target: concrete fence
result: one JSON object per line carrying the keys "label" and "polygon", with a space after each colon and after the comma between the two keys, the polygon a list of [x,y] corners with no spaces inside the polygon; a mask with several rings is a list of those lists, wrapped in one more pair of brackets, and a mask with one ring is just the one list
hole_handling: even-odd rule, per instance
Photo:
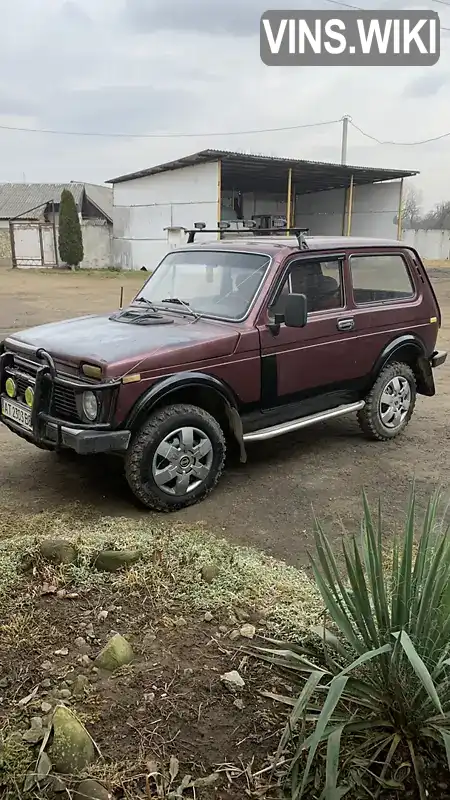
{"label": "concrete fence", "polygon": [[[14,262],[17,267],[25,269],[36,268],[51,268],[57,266],[57,260],[55,254],[55,231],[58,239],[58,225],[54,231],[52,223],[30,222],[15,221],[12,225],[15,261],[13,257],[11,247],[11,235],[8,223],[0,227],[0,266],[12,266]],[[95,269],[109,268],[112,263],[112,226],[104,220],[98,219],[90,219],[81,221],[84,255],[80,268]]]}
{"label": "concrete fence", "polygon": [[402,238],[405,244],[412,246],[417,249],[422,258],[429,260],[450,261],[450,230],[427,229],[421,230],[409,229],[403,231]]}

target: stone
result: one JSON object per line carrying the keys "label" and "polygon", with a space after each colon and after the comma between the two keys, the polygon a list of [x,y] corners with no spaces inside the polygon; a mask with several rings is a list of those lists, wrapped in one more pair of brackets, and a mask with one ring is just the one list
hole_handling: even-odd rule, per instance
{"label": "stone", "polygon": [[83,695],[86,690],[90,684],[88,677],[84,675],[78,675],[75,680],[73,684],[73,690],[74,694],[79,695]]}
{"label": "stone", "polygon": [[91,779],[86,779],[79,783],[73,795],[73,800],[112,800],[112,794],[103,786],[96,781]]}
{"label": "stone", "polygon": [[92,566],[98,570],[112,573],[133,565],[139,561],[142,556],[142,552],[135,550],[104,550],[95,555],[92,562]]}
{"label": "stone", "polygon": [[48,539],[41,542],[39,550],[42,558],[46,561],[55,565],[64,564],[72,564],[76,562],[78,557],[77,550],[71,542],[60,538],[53,539]]}
{"label": "stone", "polygon": [[95,665],[101,669],[111,672],[131,662],[134,656],[132,648],[128,641],[119,634],[115,634],[108,642],[99,654],[95,660]]}
{"label": "stone", "polygon": [[34,745],[39,743],[44,738],[45,732],[42,727],[38,728],[31,727],[31,728],[22,734],[22,739],[29,744],[33,744]]}
{"label": "stone", "polygon": [[54,651],[54,655],[61,656],[66,656],[70,653],[69,652],[68,648],[64,648]]}
{"label": "stone", "polygon": [[234,700],[233,705],[240,710],[243,710],[244,706],[242,699],[238,698]]}
{"label": "stone", "polygon": [[49,661],[44,661],[41,666],[42,671],[47,672],[51,671],[53,667],[52,663]]}
{"label": "stone", "polygon": [[226,634],[228,630],[227,626],[223,625],[220,625],[219,628],[219,632],[223,634]]}
{"label": "stone", "polygon": [[212,564],[207,564],[202,567],[201,572],[202,579],[207,583],[212,583],[216,579],[219,574],[219,569],[216,565]]}
{"label": "stone", "polygon": [[106,610],[101,610],[98,614],[97,618],[100,622],[105,621],[108,616],[108,611]]}
{"label": "stone", "polygon": [[90,650],[90,646],[84,638],[80,636],[76,638],[74,644],[77,650],[81,652],[86,652]]}
{"label": "stone", "polygon": [[240,632],[237,630],[233,630],[229,635],[230,640],[235,640],[240,637]]}
{"label": "stone", "polygon": [[150,647],[156,640],[157,636],[153,633],[149,632],[144,636],[143,641],[143,647],[146,648]]}
{"label": "stone", "polygon": [[230,671],[221,676],[221,680],[228,689],[232,692],[237,692],[243,689],[245,682],[238,672],[235,670]]}
{"label": "stone", "polygon": [[83,666],[87,668],[88,668],[92,667],[93,661],[88,655],[84,654],[78,658],[78,662]]}
{"label": "stone", "polygon": [[212,622],[213,618],[213,617],[212,613],[208,611],[208,612],[205,613],[204,617],[204,621],[207,622]]}
{"label": "stone", "polygon": [[55,775],[51,777],[50,783],[50,787],[53,792],[57,794],[60,793],[67,793],[67,785],[60,777]]}
{"label": "stone", "polygon": [[43,721],[41,717],[32,717],[30,720],[30,727],[34,729],[42,729],[43,725]]}
{"label": "stone", "polygon": [[41,687],[44,689],[50,689],[52,684],[51,685],[51,681],[49,678],[45,678],[41,683]]}
{"label": "stone", "polygon": [[65,688],[58,690],[58,697],[63,700],[67,700],[71,698],[72,694],[70,690]]}
{"label": "stone", "polygon": [[188,624],[187,623],[186,619],[182,617],[179,617],[174,620],[176,627],[184,627]]}
{"label": "stone", "polygon": [[6,677],[0,679],[0,689],[2,689],[7,688],[8,684],[8,678]]}
{"label": "stone", "polygon": [[71,710],[64,706],[57,706],[52,718],[53,732],[53,740],[49,755],[54,768],[58,773],[69,775],[75,775],[84,771],[95,759],[95,751],[93,741],[86,729]]}
{"label": "stone", "polygon": [[49,702],[43,701],[41,705],[41,709],[44,714],[48,714],[52,709],[52,705]]}
{"label": "stone", "polygon": [[86,628],[86,633],[87,637],[91,639],[95,639],[95,632],[92,623],[89,623]]}
{"label": "stone", "polygon": [[254,625],[250,624],[246,624],[241,627],[240,632],[240,636],[245,638],[252,639],[254,638],[256,631],[256,629]]}

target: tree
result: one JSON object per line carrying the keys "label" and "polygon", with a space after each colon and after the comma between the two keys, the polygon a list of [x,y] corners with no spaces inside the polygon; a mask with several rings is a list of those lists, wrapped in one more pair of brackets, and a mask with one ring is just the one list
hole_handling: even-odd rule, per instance
{"label": "tree", "polygon": [[436,204],[434,208],[423,218],[421,227],[425,229],[441,229],[448,230],[450,227],[450,201],[442,201]]}
{"label": "tree", "polygon": [[61,260],[73,268],[79,266],[84,256],[81,226],[74,197],[70,190],[64,189],[61,196],[59,215],[59,251]]}
{"label": "tree", "polygon": [[419,227],[421,219],[421,194],[414,186],[410,186],[405,190],[402,206],[402,217],[403,227],[410,229]]}

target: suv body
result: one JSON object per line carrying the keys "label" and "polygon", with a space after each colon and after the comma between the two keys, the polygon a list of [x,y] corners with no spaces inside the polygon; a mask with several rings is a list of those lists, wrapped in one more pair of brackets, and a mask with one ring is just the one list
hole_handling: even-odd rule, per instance
{"label": "suv body", "polygon": [[43,325],[10,335],[0,346],[1,421],[13,432],[42,448],[52,450],[71,449],[80,454],[108,452],[124,455],[126,477],[135,495],[149,508],[171,511],[199,501],[214,488],[223,469],[227,444],[237,445],[242,463],[246,460],[245,444],[281,435],[324,420],[356,412],[364,434],[383,442],[401,433],[412,415],[417,394],[435,395],[433,368],[445,362],[447,353],[435,350],[441,320],[439,306],[419,253],[397,241],[343,237],[253,237],[186,245],[168,253],[127,308],[106,316],[90,316]]}

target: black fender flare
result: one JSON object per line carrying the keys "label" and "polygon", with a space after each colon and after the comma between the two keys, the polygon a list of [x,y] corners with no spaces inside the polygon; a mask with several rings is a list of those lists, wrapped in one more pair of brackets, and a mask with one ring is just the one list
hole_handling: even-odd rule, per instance
{"label": "black fender flare", "polygon": [[414,348],[417,352],[417,356],[416,375],[418,383],[418,389],[419,393],[432,397],[435,393],[435,389],[433,375],[431,367],[424,343],[418,335],[411,333],[401,335],[392,340],[383,350],[380,354],[374,365],[371,375],[371,382],[373,383],[384,366],[395,357],[396,353],[406,347]]}
{"label": "black fender flare", "polygon": [[236,397],[230,388],[216,377],[202,373],[183,371],[160,379],[141,395],[131,410],[123,426],[128,430],[134,430],[160,401],[170,397],[173,392],[183,388],[206,387],[214,392],[223,402],[229,423],[240,449],[240,459],[243,464],[247,459],[243,437],[243,427]]}

